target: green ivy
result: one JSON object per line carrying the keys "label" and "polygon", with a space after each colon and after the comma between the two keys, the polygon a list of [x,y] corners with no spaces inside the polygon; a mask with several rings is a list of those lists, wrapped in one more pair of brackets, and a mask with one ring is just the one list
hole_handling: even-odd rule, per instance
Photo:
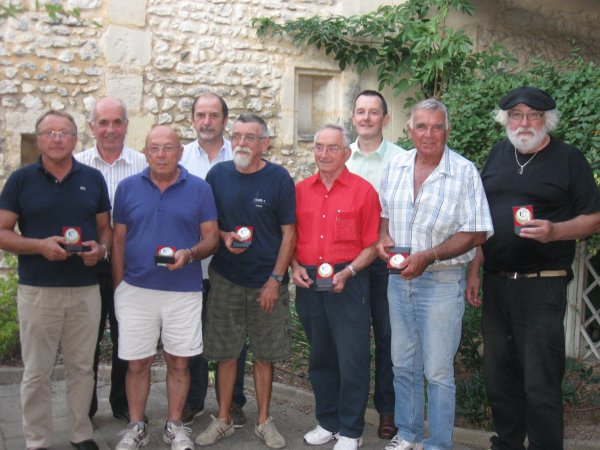
{"label": "green ivy", "polygon": [[18,355],[19,349],[19,327],[17,315],[16,299],[17,295],[18,277],[15,269],[17,264],[17,258],[11,254],[5,253],[4,256],[5,261],[10,269],[6,275],[0,278],[0,359],[11,359]]}

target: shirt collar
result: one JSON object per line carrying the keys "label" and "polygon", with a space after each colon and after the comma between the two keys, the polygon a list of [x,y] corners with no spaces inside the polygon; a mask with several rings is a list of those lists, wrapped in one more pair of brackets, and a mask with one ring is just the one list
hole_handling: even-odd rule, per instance
{"label": "shirt collar", "polygon": [[[336,184],[348,185],[349,184],[350,172],[346,166],[345,166],[341,174],[334,181],[332,185],[332,187]],[[319,183],[323,184],[322,183],[319,172],[318,174],[313,175],[311,180],[309,181],[314,184]]]}
{"label": "shirt collar", "polygon": [[[451,175],[453,174],[452,168],[450,162],[450,148],[446,145],[441,159],[437,167],[433,170],[444,174]],[[400,166],[414,166],[414,164],[417,152],[416,148],[409,151],[409,157],[405,158],[401,161]]]}
{"label": "shirt collar", "polygon": [[[119,161],[123,161],[127,164],[132,164],[131,154],[130,156],[129,150],[125,145],[120,153],[118,158],[113,162],[113,164]],[[92,157],[98,161],[103,163],[108,164],[102,157],[96,145],[92,149]]]}
{"label": "shirt collar", "polygon": [[351,158],[355,159],[371,157],[376,157],[380,159],[383,159],[385,153],[387,148],[387,143],[386,139],[382,139],[379,147],[373,152],[367,154],[361,153],[358,142],[358,137],[355,142],[351,144],[351,151],[352,149]]}

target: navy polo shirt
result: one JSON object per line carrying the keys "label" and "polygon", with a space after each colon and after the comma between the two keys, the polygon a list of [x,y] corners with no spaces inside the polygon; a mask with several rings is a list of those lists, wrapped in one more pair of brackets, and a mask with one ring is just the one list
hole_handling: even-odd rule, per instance
{"label": "navy polo shirt", "polygon": [[171,246],[177,249],[190,248],[200,241],[200,223],[217,219],[215,203],[211,188],[205,181],[191,174],[183,167],[179,166],[180,173],[177,181],[162,193],[150,178],[148,167],[141,173],[124,179],[116,189],[113,221],[127,226],[125,242],[125,267],[124,280],[131,285],[148,289],[182,292],[202,291],[202,270],[200,261],[196,261],[172,272],[163,266],[156,266],[154,259],[159,246]]}
{"label": "navy polo shirt", "polygon": [[[42,239],[52,236],[60,236],[64,226],[75,226],[81,228],[83,241],[98,240],[96,224],[96,214],[110,211],[110,203],[106,184],[102,175],[98,170],[82,164],[72,159],[73,167],[66,177],[60,182],[41,165],[41,158],[34,163],[17,170],[11,174],[0,195],[0,208],[10,211],[18,215],[18,225],[21,236]],[[79,256],[73,255],[64,261],[50,261],[40,255],[18,255],[18,266],[19,282],[23,284],[44,287],[70,287],[87,286],[99,283],[96,267],[86,267]]]}

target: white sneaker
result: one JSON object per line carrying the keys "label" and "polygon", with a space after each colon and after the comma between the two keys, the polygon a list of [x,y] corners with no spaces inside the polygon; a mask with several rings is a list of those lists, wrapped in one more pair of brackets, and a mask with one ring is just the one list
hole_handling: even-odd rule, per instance
{"label": "white sneaker", "polygon": [[171,450],[194,450],[194,445],[189,435],[191,429],[182,425],[184,424],[178,425],[171,421],[166,421],[163,433],[163,441],[168,444],[171,444]]}
{"label": "white sneaker", "polygon": [[140,425],[137,423],[129,423],[126,429],[119,433],[122,437],[116,446],[114,450],[135,450],[148,444],[150,439],[147,432],[147,428],[145,424]]}
{"label": "white sneaker", "polygon": [[195,443],[199,445],[210,445],[215,443],[219,440],[225,437],[231,436],[235,431],[233,423],[229,424],[211,415],[212,420],[207,428],[195,438]]}
{"label": "white sneaker", "polygon": [[338,436],[338,441],[332,450],[357,450],[362,444],[362,437],[356,438],[351,438],[343,436]]}
{"label": "white sneaker", "polygon": [[272,417],[268,417],[266,421],[262,424],[255,426],[255,435],[265,442],[267,447],[277,449],[285,447],[286,443],[284,438],[278,431],[274,425]]}
{"label": "white sneaker", "polygon": [[304,435],[304,442],[310,445],[321,445],[326,443],[334,439],[338,439],[339,433],[335,432],[331,432],[325,429],[318,424],[317,427]]}
{"label": "white sneaker", "polygon": [[382,450],[424,450],[422,443],[412,443],[404,440],[398,436],[395,436],[390,443]]}

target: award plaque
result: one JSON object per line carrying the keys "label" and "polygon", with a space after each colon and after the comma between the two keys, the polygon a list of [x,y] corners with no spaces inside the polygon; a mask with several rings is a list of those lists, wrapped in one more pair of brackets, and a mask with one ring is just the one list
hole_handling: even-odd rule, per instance
{"label": "award plaque", "polygon": [[246,248],[250,247],[252,243],[253,233],[253,226],[236,226],[235,231],[237,235],[242,241],[233,240],[232,245],[233,248]]}
{"label": "award plaque", "polygon": [[392,247],[389,251],[390,258],[389,258],[387,266],[390,274],[398,274],[403,270],[399,268],[403,262],[410,254],[410,248],[404,247]]}
{"label": "award plaque", "polygon": [[316,282],[314,289],[316,291],[333,291],[333,284],[334,269],[332,265],[328,263],[322,263],[317,267]]}
{"label": "award plaque", "polygon": [[70,226],[62,227],[62,231],[65,242],[63,248],[68,252],[74,253],[91,251],[91,247],[85,246],[82,245],[82,235],[80,227]]}
{"label": "award plaque", "polygon": [[157,251],[155,257],[155,264],[161,266],[165,266],[168,264],[175,264],[175,256],[176,248],[171,246],[158,246]]}
{"label": "award plaque", "polygon": [[523,227],[524,229],[524,223],[530,220],[534,220],[533,205],[524,205],[522,206],[515,206],[512,208],[513,212],[514,230],[515,234],[519,235]]}

